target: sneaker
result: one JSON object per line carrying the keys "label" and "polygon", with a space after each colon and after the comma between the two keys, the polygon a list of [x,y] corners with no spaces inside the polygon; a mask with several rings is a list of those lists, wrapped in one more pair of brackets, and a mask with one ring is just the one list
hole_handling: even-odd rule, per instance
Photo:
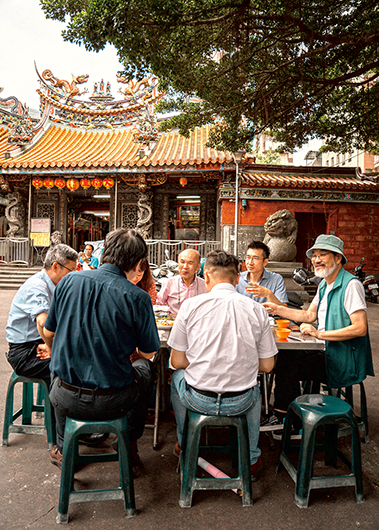
{"label": "sneaker", "polygon": [[62,455],[60,451],[58,449],[56,445],[51,449],[50,454],[50,459],[51,463],[55,465],[61,469],[62,467]]}
{"label": "sneaker", "polygon": [[174,448],[173,449],[173,454],[179,458],[181,449],[181,447],[178,442],[178,440],[175,444]]}
{"label": "sneaker", "polygon": [[260,424],[260,431],[264,432],[267,431],[278,431],[282,429],[283,429],[283,425],[278,418],[275,413],[270,414],[272,415],[266,417]]}
{"label": "sneaker", "polygon": [[97,433],[94,433],[90,434],[84,434],[80,435],[78,440],[79,444],[85,445],[89,447],[96,447],[106,440],[109,436],[109,433],[103,433],[105,434]]}
{"label": "sneaker", "polygon": [[[291,440],[301,440],[302,436],[302,430],[297,429],[293,427],[292,426],[291,433]],[[277,430],[272,432],[273,439],[278,440],[282,440],[282,436],[283,432],[282,430]]]}
{"label": "sneaker", "polygon": [[259,455],[257,462],[256,462],[253,464],[251,464],[251,479],[253,482],[257,481],[259,477],[258,476],[260,472],[263,467],[263,463],[261,458]]}

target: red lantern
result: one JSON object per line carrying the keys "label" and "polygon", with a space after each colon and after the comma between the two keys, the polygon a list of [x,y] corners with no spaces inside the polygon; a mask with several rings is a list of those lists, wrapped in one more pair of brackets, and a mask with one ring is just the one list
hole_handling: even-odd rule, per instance
{"label": "red lantern", "polygon": [[32,181],[33,188],[34,187],[36,188],[39,189],[43,186],[43,182],[42,179],[38,178],[34,178]]}
{"label": "red lantern", "polygon": [[92,179],[92,186],[96,189],[100,188],[102,185],[102,179],[95,177],[97,178]]}
{"label": "red lantern", "polygon": [[179,182],[182,187],[186,186],[187,182],[187,178],[185,177],[181,177],[179,180]]}
{"label": "red lantern", "polygon": [[79,182],[78,180],[74,178],[69,178],[71,179],[68,179],[66,184],[67,188],[71,191],[76,191],[79,187]]}
{"label": "red lantern", "polygon": [[54,187],[54,180],[50,178],[45,178],[43,182],[43,184],[46,188],[50,190],[50,189]]}
{"label": "red lantern", "polygon": [[80,186],[86,190],[90,188],[91,187],[91,183],[90,179],[89,179],[85,177],[80,180]]}
{"label": "red lantern", "polygon": [[62,189],[66,186],[66,182],[65,179],[61,178],[56,178],[55,181],[55,186],[59,189],[61,190]]}
{"label": "red lantern", "polygon": [[109,189],[113,187],[114,185],[114,180],[112,178],[108,177],[107,178],[103,180],[103,184],[106,189]]}

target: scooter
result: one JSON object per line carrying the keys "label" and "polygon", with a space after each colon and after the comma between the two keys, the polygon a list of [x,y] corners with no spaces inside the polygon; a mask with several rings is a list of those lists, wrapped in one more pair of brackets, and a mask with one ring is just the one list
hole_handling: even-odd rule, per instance
{"label": "scooter", "polygon": [[169,251],[166,249],[165,251],[166,261],[158,267],[154,269],[154,265],[150,264],[152,270],[152,274],[157,287],[157,291],[159,291],[163,283],[169,278],[179,273],[178,264],[176,261],[170,259]]}
{"label": "scooter", "polygon": [[294,269],[292,278],[297,284],[302,286],[315,284],[318,288],[318,286],[322,279],[321,277],[313,276],[311,278],[310,274],[307,269],[306,269],[302,267],[301,267]]}
{"label": "scooter", "polygon": [[366,264],[363,263],[366,258],[362,257],[359,264],[352,271],[355,276],[363,283],[365,294],[365,298],[371,302],[376,303],[379,295],[379,289],[376,277],[372,274],[367,274],[363,270],[363,268]]}

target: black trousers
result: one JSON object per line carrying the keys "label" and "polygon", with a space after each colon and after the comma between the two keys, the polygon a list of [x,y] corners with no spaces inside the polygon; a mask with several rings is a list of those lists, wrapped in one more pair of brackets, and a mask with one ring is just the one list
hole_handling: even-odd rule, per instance
{"label": "black trousers", "polygon": [[83,394],[61,387],[59,378],[55,377],[51,386],[50,399],[55,411],[57,442],[58,451],[63,452],[63,447],[65,424],[67,416],[80,420],[101,421],[115,419],[127,414],[128,418],[129,440],[135,441],[142,436],[144,429],[146,416],[154,381],[155,366],[151,362],[145,359],[139,359],[133,363],[134,381],[129,385],[111,394],[98,396]]}
{"label": "black trousers", "polygon": [[40,359],[36,354],[38,345],[45,343],[40,338],[39,340],[27,342],[19,344],[9,344],[9,351],[7,355],[8,361],[17,375],[44,379],[50,381],[50,371],[49,369],[50,359]]}
{"label": "black trousers", "polygon": [[325,353],[321,351],[315,351],[309,350],[305,351],[297,350],[279,350],[276,364],[274,397],[275,395],[274,408],[277,410],[286,411],[293,400],[301,394],[300,381],[313,381],[322,383],[326,383]]}

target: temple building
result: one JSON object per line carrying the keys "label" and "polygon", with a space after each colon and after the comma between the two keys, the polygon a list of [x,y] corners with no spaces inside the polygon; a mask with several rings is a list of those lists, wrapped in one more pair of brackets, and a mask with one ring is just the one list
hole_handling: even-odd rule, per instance
{"label": "temple building", "polygon": [[15,97],[0,99],[0,238],[30,238],[44,222],[50,233],[59,232],[63,240],[78,250],[85,241],[102,240],[109,230],[117,227],[138,228],[147,240],[219,242],[223,248],[233,250],[234,229],[238,226],[238,254],[242,256],[249,240],[264,238],[264,225],[268,216],[283,208],[292,212],[299,225],[296,260],[306,265],[305,251],[320,232],[334,233],[344,239],[346,253],[352,268],[364,254],[368,269],[378,271],[379,238],[378,234],[379,184],[376,174],[365,175],[353,168],[274,166],[252,164],[253,157],[245,156],[239,166],[237,219],[235,215],[236,167],[232,153],[217,151],[206,146],[210,130],[208,126],[195,129],[187,139],[174,130],[168,133],[159,132],[153,105],[165,95],[159,93],[157,79],[152,76],[136,83],[118,76],[120,99],[113,98],[110,82],[95,82],[91,94],[81,86],[89,81],[86,75],[74,77],[71,82],[57,78],[49,69],[39,75],[40,87],[41,119],[33,120]]}

